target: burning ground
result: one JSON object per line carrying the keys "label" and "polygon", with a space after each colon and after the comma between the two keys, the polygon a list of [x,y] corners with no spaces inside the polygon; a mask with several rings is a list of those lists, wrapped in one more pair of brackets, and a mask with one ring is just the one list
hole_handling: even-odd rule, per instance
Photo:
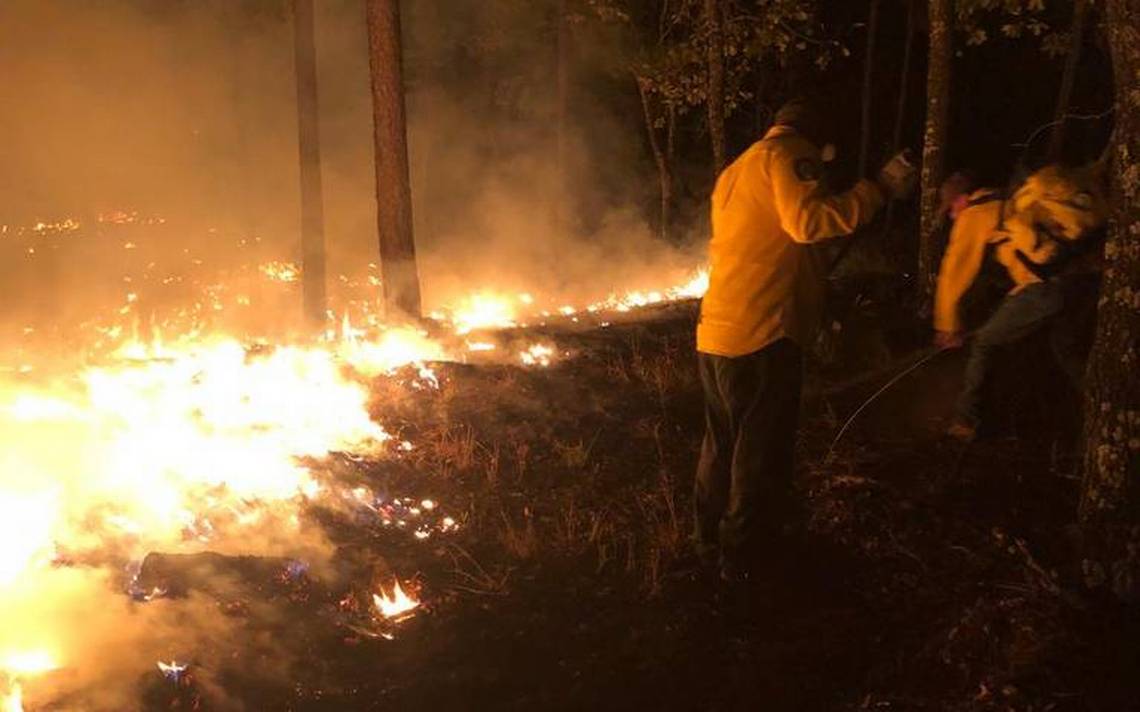
{"label": "burning ground", "polygon": [[[430,428],[406,412],[435,407],[455,368],[544,369],[573,354],[544,335],[542,324],[609,326],[610,320],[637,308],[700,294],[704,277],[698,272],[660,291],[615,292],[581,304],[547,304],[540,295],[482,292],[438,305],[431,329],[386,326],[372,308],[376,279],[342,280],[341,308],[319,340],[297,338],[262,318],[296,297],[298,267],[268,260],[224,273],[186,249],[178,261],[152,259],[130,230],[156,231],[165,222],[124,213],[102,218],[88,241],[124,254],[122,292],[82,305],[32,304],[32,312],[10,314],[0,404],[4,465],[0,593],[6,618],[0,637],[0,665],[7,708],[125,709],[156,704],[144,681],[157,676],[176,702],[184,696],[212,707],[259,707],[264,694],[322,695],[325,677],[309,678],[314,640],[395,641],[400,627],[438,599],[424,593],[448,581],[424,576],[420,553],[448,546],[471,517],[469,498],[449,475],[452,465],[418,449],[421,438],[433,453],[474,446],[471,436]],[[57,279],[55,252],[73,252],[84,229],[77,220],[5,228],[5,250],[31,274]],[[231,691],[233,670],[240,670],[239,694]]]}
{"label": "burning ground", "polygon": [[[1051,562],[1074,561],[1068,536],[1051,525],[1074,505],[1073,425],[1043,406],[1070,398],[1050,375],[1014,363],[1005,439],[959,452],[935,437],[961,365],[951,356],[934,362],[876,402],[829,455],[835,432],[868,394],[909,362],[917,338],[890,298],[862,299],[814,362],[800,483],[810,535],[762,588],[738,598],[718,589],[687,557],[688,489],[701,426],[691,343],[694,307],[683,298],[697,283],[545,310],[535,295],[482,293],[442,306],[432,331],[381,327],[357,303],[317,342],[212,336],[210,329],[164,335],[165,316],[141,319],[138,296],[94,320],[101,338],[81,354],[35,359],[40,343],[23,331],[3,383],[3,488],[0,658],[7,709],[352,709],[462,707],[613,707],[819,709],[1123,709],[1131,700],[1135,620],[1076,595],[1078,574]],[[266,263],[246,271],[280,288],[294,289],[289,265]],[[222,318],[242,300],[214,309],[208,296],[184,313]]]}
{"label": "burning ground", "polygon": [[[890,295],[861,296],[813,364],[799,480],[810,534],[760,588],[740,597],[721,590],[687,557],[688,489],[701,426],[691,342],[698,277],[673,287],[546,307],[540,294],[481,293],[441,305],[432,329],[385,328],[363,300],[348,300],[322,341],[223,335],[220,326],[171,332],[167,315],[228,320],[246,290],[226,282],[231,300],[215,310],[208,279],[191,305],[139,314],[139,303],[166,303],[141,289],[87,320],[103,338],[79,353],[33,359],[41,343],[21,331],[4,382],[0,665],[8,710],[504,708],[660,707],[675,709],[1123,709],[1132,698],[1134,620],[1077,596],[1069,540],[1050,523],[1074,505],[1073,425],[1026,401],[1012,401],[1006,432],[1020,436],[961,451],[941,445],[935,434],[961,365],[952,356],[934,362],[870,407],[829,456],[828,449],[845,416],[910,359],[918,338]],[[1052,404],[1068,397],[1048,374],[1011,362],[1022,392]],[[258,288],[295,290],[294,266],[262,261],[242,271]]]}

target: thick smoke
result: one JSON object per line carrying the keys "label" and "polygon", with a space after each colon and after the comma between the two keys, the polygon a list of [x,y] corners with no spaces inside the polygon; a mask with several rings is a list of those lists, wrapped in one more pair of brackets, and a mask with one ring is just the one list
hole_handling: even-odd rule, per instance
{"label": "thick smoke", "polygon": [[[131,270],[149,269],[163,280],[192,266],[231,275],[248,262],[299,259],[297,139],[291,20],[287,2],[116,0],[110,2],[11,0],[0,6],[0,64],[6,71],[0,91],[0,222],[9,226],[3,249],[11,326],[84,318],[93,304],[116,305],[139,281]],[[578,303],[621,289],[667,286],[698,261],[652,239],[642,212],[647,185],[636,103],[616,112],[599,92],[619,93],[610,80],[591,86],[601,74],[572,50],[566,122],[558,122],[557,49],[552,4],[428,0],[405,7],[405,44],[415,221],[426,304],[434,308],[477,290],[523,290]],[[320,0],[316,15],[325,212],[332,292],[377,262],[367,38],[362,0]],[[15,239],[18,228],[75,219],[77,231]],[[142,297],[150,308],[179,298],[166,286]],[[271,307],[291,319],[299,294]],[[135,212],[137,223],[125,228],[106,218]],[[123,254],[127,242],[146,252],[144,257]],[[559,126],[568,149],[559,162]]]}
{"label": "thick smoke", "polygon": [[[333,549],[319,528],[290,525],[299,510],[286,493],[273,491],[263,523],[199,547],[185,533],[201,523],[181,520],[187,481],[233,467],[257,478],[251,499],[272,479],[290,493],[293,459],[353,448],[322,428],[353,423],[370,435],[365,406],[342,388],[338,367],[315,356],[253,378],[263,362],[226,350],[215,391],[223,405],[216,413],[194,399],[211,385],[208,364],[183,371],[178,360],[122,365],[102,387],[126,389],[100,404],[95,371],[41,376],[50,357],[80,353],[92,339],[122,340],[124,328],[146,338],[151,327],[207,340],[211,323],[244,333],[286,333],[300,315],[300,291],[294,282],[265,290],[258,264],[299,261],[299,176],[291,17],[286,0],[5,0],[0,6],[0,245],[0,348],[22,348],[18,361],[0,357],[0,586],[0,655],[47,646],[63,669],[35,679],[40,700],[81,696],[84,709],[131,709],[139,676],[153,673],[156,660],[250,644],[207,596],[137,605],[126,598],[123,563],[151,552],[197,550],[304,558],[319,572]],[[412,178],[420,271],[429,310],[476,292],[531,293],[537,306],[582,305],[616,292],[679,284],[699,261],[691,253],[653,240],[640,209],[645,193],[639,121],[603,107],[588,66],[572,73],[566,121],[559,123],[552,3],[417,0],[404,8]],[[367,36],[362,0],[317,0],[317,37],[326,231],[333,294],[377,263]],[[274,393],[312,394],[313,404],[283,408]],[[198,678],[217,706],[227,704],[205,670]],[[289,650],[262,656],[265,666],[285,668]],[[0,700],[7,691],[2,675],[19,667],[0,658]],[[231,403],[224,397],[261,384],[251,398]],[[250,403],[265,405],[270,414],[246,413]],[[190,314],[168,322],[160,313]],[[559,161],[559,125],[566,150]]]}

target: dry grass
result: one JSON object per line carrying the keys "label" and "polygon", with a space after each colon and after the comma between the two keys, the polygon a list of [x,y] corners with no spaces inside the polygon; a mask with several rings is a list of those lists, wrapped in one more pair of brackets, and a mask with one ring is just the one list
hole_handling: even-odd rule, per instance
{"label": "dry grass", "polygon": [[539,538],[536,532],[533,516],[529,507],[523,509],[521,522],[516,522],[505,509],[500,511],[501,525],[498,534],[499,541],[510,556],[518,560],[531,560],[538,554],[540,547]]}
{"label": "dry grass", "polygon": [[588,444],[580,439],[572,443],[564,443],[558,442],[554,443],[554,448],[558,455],[562,465],[571,470],[579,470],[585,468],[589,461],[599,433],[595,433],[594,437]]}
{"label": "dry grass", "polygon": [[502,567],[490,572],[466,550],[458,545],[450,544],[447,551],[453,562],[453,568],[451,572],[456,581],[450,586],[456,590],[479,595],[506,596],[509,592],[507,584],[511,574],[511,568]]}

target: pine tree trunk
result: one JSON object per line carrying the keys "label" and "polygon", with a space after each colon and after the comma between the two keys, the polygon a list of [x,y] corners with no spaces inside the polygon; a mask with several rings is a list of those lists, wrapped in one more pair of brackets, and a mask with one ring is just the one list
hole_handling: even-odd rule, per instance
{"label": "pine tree trunk", "polygon": [[293,0],[295,43],[295,69],[297,89],[298,123],[300,162],[301,203],[302,283],[304,312],[311,326],[320,328],[326,321],[326,275],[320,141],[314,17],[314,0]]}
{"label": "pine tree trunk", "polygon": [[1055,114],[1048,154],[1050,162],[1057,162],[1061,160],[1063,153],[1066,123],[1064,117],[1068,113],[1077,70],[1081,56],[1085,23],[1088,9],[1088,0],[1074,0],[1074,12],[1071,30],[1071,42],[1062,77]]}
{"label": "pine tree trunk", "polygon": [[937,247],[939,188],[944,176],[945,152],[948,131],[950,82],[952,53],[952,0],[929,0],[929,55],[927,85],[927,114],[925,130],[921,182],[920,240],[917,271],[919,301],[925,307],[932,301],[939,258]]}
{"label": "pine tree trunk", "polygon": [[369,36],[374,118],[379,246],[382,284],[386,308],[390,316],[397,313],[415,318],[421,317],[421,301],[413,232],[412,209],[402,65],[400,10],[399,0],[367,0],[367,21]]}
{"label": "pine tree trunk", "polygon": [[724,61],[725,51],[720,0],[704,0],[704,11],[708,35],[707,58],[708,64],[707,107],[709,130],[715,171],[719,174],[726,164],[725,101],[725,68]]}
{"label": "pine tree trunk", "polygon": [[569,165],[569,120],[570,62],[571,40],[567,0],[559,0],[557,10],[557,115],[556,160],[557,180],[555,201],[556,207],[556,228],[563,237],[568,231],[569,212],[568,205],[569,183],[568,175]]}
{"label": "pine tree trunk", "polygon": [[658,230],[659,238],[668,241],[673,197],[673,182],[671,168],[671,159],[673,140],[674,113],[670,111],[666,121],[666,145],[662,146],[657,127],[657,114],[653,111],[652,94],[647,81],[641,78],[635,78],[638,86],[650,148],[658,171],[660,204]]}
{"label": "pine tree trunk", "polygon": [[1135,157],[1140,155],[1140,0],[1108,0],[1106,24],[1115,80],[1115,113],[1116,127],[1111,166],[1113,211],[1105,253],[1105,270],[1099,309],[1097,333],[1087,375],[1084,444],[1084,476],[1080,512],[1085,548],[1085,570],[1091,585],[1109,585],[1118,596],[1132,600],[1140,598],[1140,465],[1140,177],[1135,168]]}

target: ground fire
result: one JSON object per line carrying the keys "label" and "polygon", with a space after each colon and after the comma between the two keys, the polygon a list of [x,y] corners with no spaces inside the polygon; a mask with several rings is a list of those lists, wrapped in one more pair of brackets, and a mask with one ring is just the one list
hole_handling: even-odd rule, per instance
{"label": "ground fire", "polygon": [[[94,334],[80,358],[44,361],[31,349],[21,350],[22,363],[9,364],[3,390],[4,456],[10,476],[3,495],[5,531],[0,552],[0,572],[8,620],[1,638],[5,652],[0,664],[8,683],[8,708],[16,709],[42,685],[51,690],[71,666],[82,665],[83,652],[45,620],[66,616],[116,589],[136,605],[154,605],[171,594],[164,586],[140,586],[141,564],[149,552],[229,551],[237,554],[304,553],[320,544],[305,527],[306,511],[322,506],[365,512],[379,526],[404,531],[412,541],[427,541],[462,527],[447,507],[414,491],[393,497],[338,479],[323,461],[334,456],[365,463],[408,457],[418,446],[387,431],[382,406],[370,400],[369,385],[382,378],[407,395],[440,388],[435,366],[442,362],[515,362],[535,367],[550,366],[556,354],[549,345],[507,346],[503,329],[521,332],[521,324],[566,321],[578,314],[601,314],[697,296],[704,280],[701,276],[651,295],[619,294],[557,313],[506,296],[465,299],[440,310],[434,332],[380,323],[357,304],[348,304],[316,341],[274,345],[259,337],[197,327],[185,332],[168,331],[186,307],[173,306],[174,320],[142,329],[134,291],[124,297],[123,306],[93,317]],[[413,616],[420,605],[397,580],[371,595],[377,615],[395,623]],[[211,295],[237,291],[221,281],[199,296],[221,322],[229,309],[259,308],[254,299],[209,302]],[[299,266],[271,261],[247,272],[286,288],[298,280]],[[188,666],[159,660],[157,668],[176,682]],[[309,567],[296,564],[285,567],[288,578],[304,577]],[[511,307],[489,313],[483,305],[490,302]],[[477,335],[481,347],[464,340]],[[91,590],[95,580],[108,589]]]}
{"label": "ground fire", "polygon": [[1093,712],[1135,709],[1140,698],[1140,487],[1140,173],[1140,0],[2,0],[0,13],[0,712],[72,712],[443,709]]}

